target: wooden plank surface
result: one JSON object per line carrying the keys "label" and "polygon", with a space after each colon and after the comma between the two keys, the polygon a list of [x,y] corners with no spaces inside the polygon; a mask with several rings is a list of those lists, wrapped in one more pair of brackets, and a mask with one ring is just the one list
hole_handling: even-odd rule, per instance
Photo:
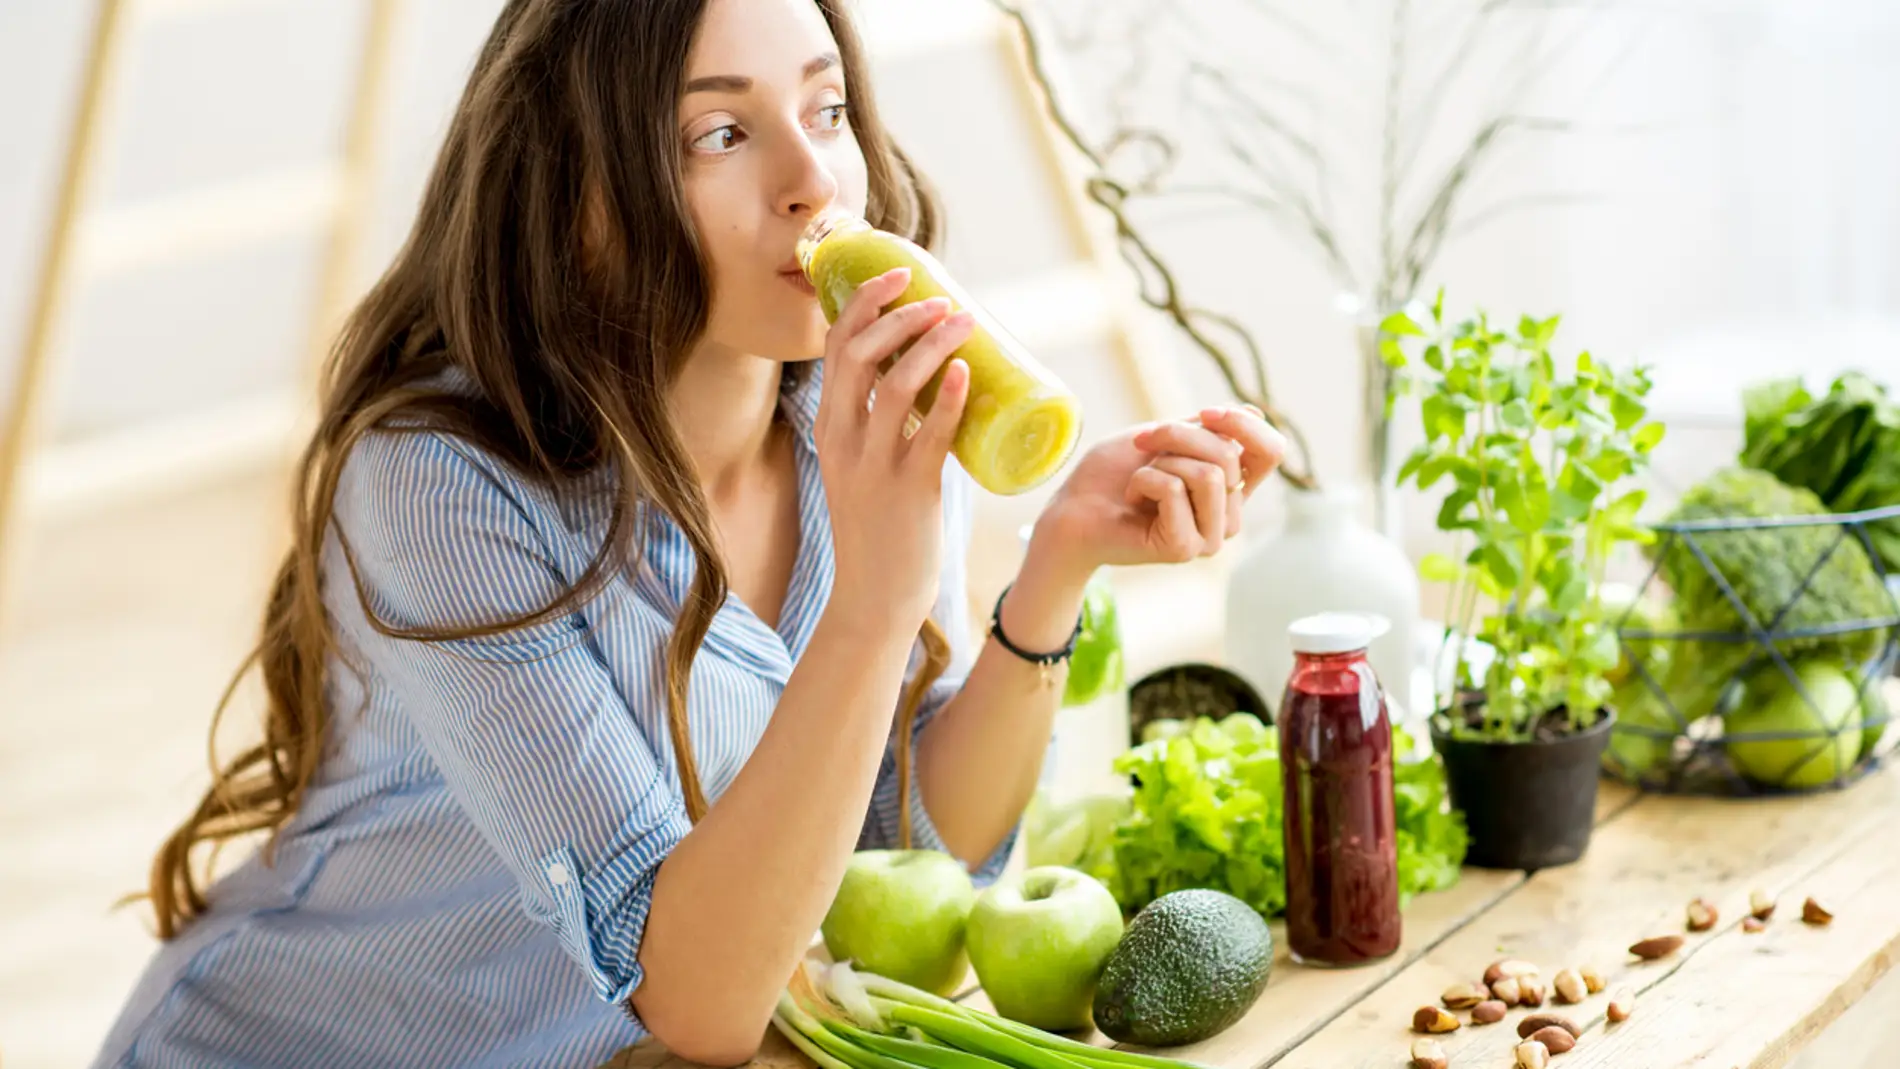
{"label": "wooden plank surface", "polygon": [[[1586,1026],[1600,1026],[1607,997],[1621,986],[1635,988],[1646,1026],[1632,1021],[1596,1040],[1601,1053],[1588,1053],[1583,1043],[1561,1063],[1639,1069],[1687,1064],[1722,1066],[1779,1065],[1786,1056],[1761,1053],[1790,1046],[1837,1015],[1836,992],[1856,994],[1884,972],[1900,922],[1900,903],[1879,908],[1840,889],[1839,900],[1863,911],[1861,919],[1840,929],[1867,944],[1844,964],[1821,942],[1812,943],[1812,958],[1784,963],[1815,972],[1801,983],[1802,997],[1773,1007],[1771,964],[1752,957],[1757,948],[1779,946],[1738,931],[1751,888],[1782,895],[1776,940],[1800,941],[1799,905],[1816,872],[1838,858],[1857,857],[1872,843],[1884,844],[1886,857],[1867,861],[1892,876],[1900,861],[1900,831],[1886,831],[1900,802],[1900,774],[1889,769],[1844,792],[1755,801],[1650,797],[1599,830],[1588,855],[1575,865],[1540,873],[1283,1059],[1267,1057],[1255,1065],[1324,1069],[1402,1065],[1411,1039],[1410,1016],[1455,981],[1474,980],[1491,961],[1507,955],[1541,964],[1546,980],[1562,967],[1593,963],[1610,978],[1608,991],[1564,1012]],[[1519,1010],[1501,1024],[1466,1028],[1440,1038],[1454,1066],[1509,1066]],[[1649,1029],[1700,1037],[1728,1035],[1719,1061],[1679,1061],[1641,1036]],[[1645,935],[1683,933],[1689,942],[1676,958],[1654,963],[1636,962],[1625,949]],[[1686,934],[1683,907],[1698,894],[1718,903],[1722,922],[1709,934]],[[1738,946],[1698,984],[1691,976],[1673,988],[1677,974],[1714,944],[1733,939]]]}
{"label": "wooden plank surface", "polygon": [[[1772,1069],[1784,1066],[1887,973],[1900,953],[1900,826],[1893,819],[1900,801],[1900,776],[1889,772],[1880,783],[1861,784],[1863,819],[1842,835],[1819,836],[1810,857],[1821,862],[1788,882],[1776,913],[1763,933],[1749,934],[1730,922],[1651,981],[1629,1021],[1613,1026],[1598,1022],[1564,1063],[1567,1069],[1642,1069],[1647,1066]],[[1824,929],[1801,923],[1799,905],[1811,893],[1837,916]],[[1900,1065],[1900,1052],[1889,1051],[1881,1059],[1857,1064]]]}

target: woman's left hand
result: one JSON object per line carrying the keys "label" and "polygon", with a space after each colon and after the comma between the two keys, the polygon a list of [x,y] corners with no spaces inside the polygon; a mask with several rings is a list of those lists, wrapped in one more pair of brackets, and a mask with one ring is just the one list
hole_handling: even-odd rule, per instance
{"label": "woman's left hand", "polygon": [[1217,553],[1241,529],[1243,504],[1280,464],[1286,441],[1251,405],[1207,408],[1195,419],[1140,425],[1096,445],[1079,462],[1037,522],[1031,546],[1066,569],[1087,573],[1100,566],[1183,562]]}

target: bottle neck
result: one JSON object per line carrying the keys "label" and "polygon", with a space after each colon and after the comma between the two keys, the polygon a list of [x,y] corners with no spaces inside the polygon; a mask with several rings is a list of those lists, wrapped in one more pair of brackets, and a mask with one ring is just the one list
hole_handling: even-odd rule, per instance
{"label": "bottle neck", "polygon": [[801,268],[808,276],[812,274],[814,260],[825,241],[835,233],[853,232],[870,229],[869,223],[842,209],[829,209],[820,213],[810,222],[797,240],[795,247],[795,258]]}
{"label": "bottle neck", "polygon": [[1326,668],[1335,668],[1344,667],[1367,659],[1368,650],[1364,648],[1333,653],[1296,652],[1296,665]]}

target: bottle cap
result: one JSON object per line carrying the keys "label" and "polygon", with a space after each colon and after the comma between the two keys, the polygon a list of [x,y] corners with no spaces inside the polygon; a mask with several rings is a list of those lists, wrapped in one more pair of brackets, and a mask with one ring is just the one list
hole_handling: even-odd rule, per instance
{"label": "bottle cap", "polygon": [[1390,620],[1376,614],[1355,612],[1328,612],[1302,618],[1289,625],[1288,632],[1293,652],[1309,654],[1335,654],[1365,649],[1390,629]]}

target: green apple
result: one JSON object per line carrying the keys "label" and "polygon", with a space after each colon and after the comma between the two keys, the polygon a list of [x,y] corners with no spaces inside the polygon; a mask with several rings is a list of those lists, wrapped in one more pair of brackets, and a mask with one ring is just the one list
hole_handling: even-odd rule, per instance
{"label": "green apple", "polygon": [[968,924],[968,951],[979,980],[996,1011],[1002,1016],[1043,1030],[1058,1031],[1089,1027],[1095,987],[1108,958],[1124,931],[1121,910],[1110,892],[1098,880],[1073,869],[1045,865],[997,883],[979,897]]}
{"label": "green apple", "polygon": [[1639,679],[1620,686],[1614,691],[1611,701],[1617,716],[1603,760],[1605,770],[1639,782],[1664,766],[1672,755],[1675,737],[1684,731],[1673,712],[1653,692],[1647,682]]}
{"label": "green apple", "polygon": [[965,929],[976,896],[965,865],[943,852],[873,850],[857,852],[848,864],[843,881],[821,927],[827,951],[835,961],[851,961],[866,971],[941,995],[950,996],[960,987],[969,969],[964,947]]}
{"label": "green apple", "polygon": [[[1811,662],[1795,666],[1802,690],[1797,690],[1778,666],[1765,666],[1750,680],[1742,705],[1723,719],[1727,753],[1738,771],[1760,784],[1793,788],[1817,787],[1830,783],[1853,767],[1862,743],[1861,694],[1854,681],[1841,669],[1825,663]],[[1768,735],[1786,733],[1789,739],[1736,739],[1751,734]]]}

